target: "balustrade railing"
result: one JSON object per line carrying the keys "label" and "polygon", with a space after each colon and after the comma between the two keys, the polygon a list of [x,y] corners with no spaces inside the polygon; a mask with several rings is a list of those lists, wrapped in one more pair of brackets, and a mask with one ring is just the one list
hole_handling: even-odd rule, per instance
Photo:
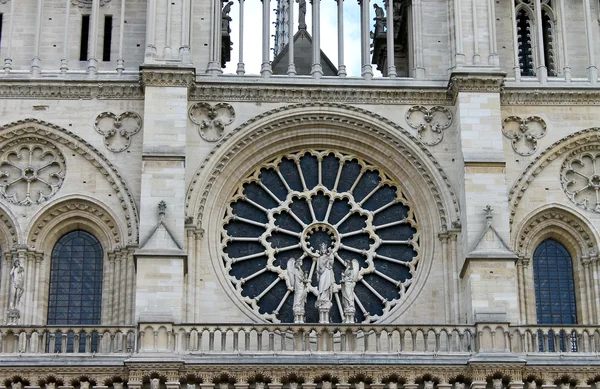
{"label": "balustrade railing", "polygon": [[102,354],[119,353],[132,353],[135,348],[135,326],[129,326],[35,326],[23,327],[15,326],[1,326],[0,331],[0,353],[4,353],[67,354],[92,353]]}
{"label": "balustrade railing", "polygon": [[329,325],[313,324],[200,324],[142,323],[138,327],[132,326],[0,326],[0,354],[28,353],[33,354],[120,354],[161,352],[234,355],[245,354],[306,354],[318,353],[365,354],[397,354],[468,355],[485,352],[511,352],[517,354],[593,354],[597,356],[600,351],[600,326],[555,326],[533,325],[510,326],[504,323],[490,323],[471,325],[356,325],[333,324]]}

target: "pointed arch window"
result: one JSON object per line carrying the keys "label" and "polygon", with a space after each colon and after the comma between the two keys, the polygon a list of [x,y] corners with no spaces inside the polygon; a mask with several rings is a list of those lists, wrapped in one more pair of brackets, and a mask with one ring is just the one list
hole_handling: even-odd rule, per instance
{"label": "pointed arch window", "polygon": [[[47,321],[48,325],[97,325],[101,323],[102,286],[104,253],[100,242],[90,233],[81,230],[77,230],[68,233],[59,239],[52,251],[49,290],[48,312]],[[67,352],[72,352],[75,345],[72,331],[70,332],[67,341]],[[80,352],[85,351],[87,335],[82,334],[78,345]],[[91,351],[96,351],[97,347],[97,334],[91,334]],[[56,336],[56,351],[61,348],[60,336]]]}
{"label": "pointed arch window", "polygon": [[[533,259],[534,281],[537,317],[538,324],[577,324],[577,313],[572,259],[565,247],[555,239],[547,239],[538,246],[534,253]],[[562,330],[560,334],[550,334],[548,347],[553,350],[558,335],[559,347],[563,352],[568,347],[576,352],[576,338],[572,339],[572,334],[565,333]],[[540,338],[540,348],[547,348],[542,344],[542,338]]]}
{"label": "pointed arch window", "polygon": [[[556,21],[555,4],[556,0],[541,0],[541,21],[537,24],[535,15],[534,0],[515,0],[515,7],[518,55],[521,76],[535,76],[537,68],[543,63],[546,67],[549,76],[557,76],[558,72],[557,60],[556,37]],[[535,50],[540,46],[543,50]],[[538,42],[541,36],[542,41]]]}

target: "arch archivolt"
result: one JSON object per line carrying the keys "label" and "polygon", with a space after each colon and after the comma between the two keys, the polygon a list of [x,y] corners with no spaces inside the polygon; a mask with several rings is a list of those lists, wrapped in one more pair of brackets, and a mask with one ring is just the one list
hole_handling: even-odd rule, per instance
{"label": "arch archivolt", "polygon": [[[23,138],[34,138],[38,141],[53,147],[57,144],[67,147],[73,152],[78,154],[88,161],[101,173],[111,186],[118,199],[122,209],[126,227],[126,235],[119,237],[121,244],[128,244],[138,242],[138,227],[139,223],[137,209],[132,193],[124,178],[115,166],[96,148],[77,135],[61,127],[36,119],[30,118],[0,126],[0,144],[11,144]],[[20,237],[18,241],[27,241],[29,237]]]}
{"label": "arch archivolt", "polygon": [[19,238],[20,234],[19,230],[19,226],[14,215],[8,207],[4,204],[0,202],[0,254],[7,251],[19,243]]}
{"label": "arch archivolt", "polygon": [[573,274],[575,282],[578,317],[579,324],[590,324],[600,322],[600,308],[598,301],[600,290],[592,275],[599,268],[598,250],[598,235],[593,226],[574,210],[559,204],[550,204],[535,210],[528,215],[516,230],[513,236],[513,246],[519,257],[518,266],[519,298],[522,317],[526,318],[527,323],[536,323],[536,307],[534,277],[532,260],[535,251],[540,244],[547,239],[552,239],[558,241],[566,248],[570,255],[573,263]]}
{"label": "arch archivolt", "polygon": [[228,135],[214,148],[199,168],[190,185],[186,201],[186,210],[188,218],[194,217],[198,226],[202,227],[206,242],[201,244],[198,252],[209,257],[218,279],[233,303],[255,320],[261,318],[249,310],[237,296],[222,268],[221,230],[227,202],[249,173],[279,156],[307,149],[348,152],[385,169],[394,181],[399,182],[417,217],[419,226],[423,257],[413,284],[406,296],[406,300],[381,320],[391,321],[398,317],[413,303],[427,280],[435,256],[437,260],[442,260],[441,245],[437,235],[452,227],[452,222],[458,221],[459,209],[458,201],[444,172],[429,151],[410,134],[383,117],[358,109],[335,104],[299,104],[274,110],[250,120]]}

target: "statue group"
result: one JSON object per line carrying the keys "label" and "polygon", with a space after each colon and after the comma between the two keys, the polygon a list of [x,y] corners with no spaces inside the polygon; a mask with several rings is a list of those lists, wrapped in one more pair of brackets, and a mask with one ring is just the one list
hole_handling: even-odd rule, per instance
{"label": "statue group", "polygon": [[293,305],[294,323],[304,323],[306,305],[308,292],[313,292],[317,297],[315,305],[319,313],[319,323],[330,323],[330,312],[333,305],[334,294],[340,291],[342,296],[341,306],[344,323],[354,323],[355,306],[354,289],[359,277],[360,266],[357,260],[345,261],[345,268],[340,279],[340,285],[336,284],[334,271],[335,253],[330,247],[323,243],[317,251],[316,265],[317,287],[312,286],[308,277],[302,268],[302,258],[289,258],[287,265],[287,277],[286,282],[288,290],[293,294]]}

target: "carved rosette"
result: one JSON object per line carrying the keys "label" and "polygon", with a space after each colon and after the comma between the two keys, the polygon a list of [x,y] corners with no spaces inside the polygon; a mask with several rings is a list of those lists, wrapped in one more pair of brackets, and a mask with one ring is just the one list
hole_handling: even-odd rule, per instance
{"label": "carved rosette", "polygon": [[111,112],[102,112],[96,117],[94,125],[96,132],[103,136],[105,145],[107,149],[115,153],[119,153],[128,149],[131,143],[131,138],[141,130],[142,126],[142,118],[135,112],[128,111],[117,115]]}
{"label": "carved rosette", "polygon": [[429,109],[424,106],[413,106],[407,111],[406,118],[407,124],[411,127],[417,130],[417,136],[422,143],[429,146],[438,145],[443,139],[443,131],[448,128],[449,128],[452,122],[452,114],[447,108],[440,106],[435,106]]}
{"label": "carved rosette", "polygon": [[343,319],[341,280],[347,261],[357,261],[360,267],[354,293],[355,321],[367,323],[378,321],[403,301],[406,292],[413,283],[420,257],[419,228],[414,214],[399,185],[382,170],[357,156],[329,150],[304,150],[294,153],[280,156],[263,164],[250,173],[240,184],[227,206],[221,232],[221,245],[223,265],[240,298],[252,309],[266,320],[277,322],[293,322],[293,290],[286,289],[287,265],[290,258],[301,258],[303,271],[307,276],[306,322],[317,322],[319,317],[315,302],[319,292],[316,267],[320,249],[324,244],[334,257],[333,303],[330,320],[340,323]]}
{"label": "carved rosette", "polygon": [[537,140],[546,135],[547,127],[545,122],[541,117],[535,116],[531,116],[524,119],[517,116],[509,116],[502,121],[502,132],[504,136],[511,140],[511,146],[516,153],[523,156],[528,156],[533,154],[537,150],[538,144]]}
{"label": "carved rosette", "polygon": [[0,196],[11,203],[24,206],[42,203],[53,196],[59,189],[63,182],[65,174],[65,159],[59,149],[52,145],[35,143],[35,138],[23,138],[16,142],[12,142],[0,150]]}
{"label": "carved rosette", "polygon": [[224,103],[219,103],[212,106],[209,103],[194,103],[189,110],[189,114],[190,120],[198,126],[199,135],[206,141],[212,142],[220,140],[224,134],[225,127],[233,122],[235,118],[235,111],[231,105]]}
{"label": "carved rosette", "polygon": [[563,163],[561,169],[561,182],[564,192],[571,201],[578,206],[589,211],[600,213],[600,151],[586,151],[569,154]]}

